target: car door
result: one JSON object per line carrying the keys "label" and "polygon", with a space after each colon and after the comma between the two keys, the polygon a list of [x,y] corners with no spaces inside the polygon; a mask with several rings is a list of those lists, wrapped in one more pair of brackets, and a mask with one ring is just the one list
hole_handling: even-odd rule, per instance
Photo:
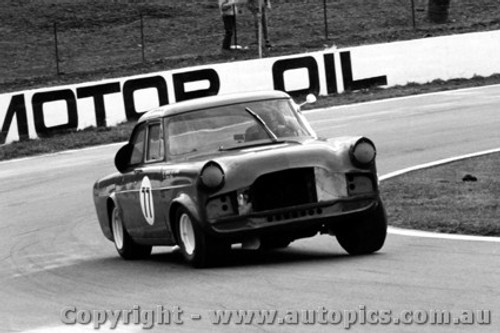
{"label": "car door", "polygon": [[151,122],[147,125],[147,135],[144,162],[142,166],[140,174],[138,174],[140,185],[139,189],[140,209],[143,216],[138,218],[144,226],[143,238],[155,238],[168,242],[172,239],[170,231],[166,222],[168,213],[166,208],[169,206],[168,199],[165,195],[164,181],[165,177],[164,171],[166,158],[165,153],[165,139],[162,120],[158,119]]}
{"label": "car door", "polygon": [[144,237],[143,224],[139,222],[142,220],[142,214],[140,206],[140,197],[139,193],[141,184],[144,160],[146,145],[147,125],[143,124],[136,127],[131,138],[130,143],[133,147],[129,163],[130,167],[129,171],[123,174],[122,183],[117,192],[117,200],[122,212],[123,221],[128,232],[133,238]]}
{"label": "car door", "polygon": [[130,234],[134,238],[158,238],[168,242],[171,238],[170,232],[167,228],[165,203],[162,196],[163,166],[165,162],[165,149],[163,129],[163,123],[159,120],[154,120],[136,128],[132,138],[133,151],[130,160],[131,170],[124,175],[123,190],[119,198],[122,208],[124,221]]}

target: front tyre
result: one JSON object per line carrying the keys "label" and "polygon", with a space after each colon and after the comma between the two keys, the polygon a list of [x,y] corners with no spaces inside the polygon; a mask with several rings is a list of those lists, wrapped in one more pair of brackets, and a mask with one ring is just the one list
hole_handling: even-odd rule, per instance
{"label": "front tyre", "polygon": [[217,242],[204,233],[200,226],[195,222],[187,210],[183,208],[179,208],[176,214],[176,228],[178,244],[185,260],[193,266],[199,268],[211,266],[223,257],[223,252],[229,250],[229,245],[225,244],[221,242]]}
{"label": "front tyre", "polygon": [[381,249],[385,241],[387,233],[387,219],[385,210],[381,201],[379,201],[376,208],[358,221],[354,221],[348,225],[341,228],[336,232],[336,237],[342,248],[352,255],[359,255],[372,253]]}
{"label": "front tyre", "polygon": [[141,245],[136,243],[132,240],[124,226],[120,210],[115,206],[113,209],[111,217],[111,227],[113,235],[113,240],[117,251],[121,257],[127,260],[134,260],[147,258],[151,254],[152,248],[151,246]]}

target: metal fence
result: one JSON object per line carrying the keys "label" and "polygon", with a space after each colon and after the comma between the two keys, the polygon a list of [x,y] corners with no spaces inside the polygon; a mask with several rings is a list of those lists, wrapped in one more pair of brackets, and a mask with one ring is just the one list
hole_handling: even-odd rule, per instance
{"label": "metal fence", "polygon": [[[48,19],[40,24],[33,23],[25,30],[14,27],[4,27],[0,39],[0,82],[4,83],[20,79],[68,73],[113,71],[121,67],[128,67],[139,64],[161,62],[167,59],[183,61],[200,57],[212,57],[217,61],[221,55],[220,48],[223,35],[223,26],[216,0],[189,0],[177,1],[184,5],[179,9],[166,1],[143,1],[150,5],[144,10],[110,12],[97,18],[87,17],[61,21]],[[452,0],[449,17],[446,24],[437,25],[429,22],[427,0],[273,0],[268,22],[269,33],[273,49],[264,56],[295,52],[299,52],[331,45],[346,46],[369,42],[384,42],[463,30],[473,30],[484,26],[499,24],[500,18],[497,0],[482,0],[478,11],[478,0]],[[237,19],[237,33],[238,43],[249,47],[245,57],[258,57],[257,41],[253,18],[249,11],[244,11]],[[140,1],[114,0],[115,5],[132,6]]]}

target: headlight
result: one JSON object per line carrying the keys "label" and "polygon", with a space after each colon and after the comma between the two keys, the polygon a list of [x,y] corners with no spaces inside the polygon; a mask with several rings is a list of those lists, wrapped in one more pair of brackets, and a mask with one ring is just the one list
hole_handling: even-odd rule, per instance
{"label": "headlight", "polygon": [[203,168],[201,172],[200,178],[203,185],[209,189],[214,190],[221,187],[224,183],[225,176],[221,166],[215,162],[209,161]]}
{"label": "headlight", "polygon": [[370,165],[375,160],[376,154],[376,150],[374,145],[370,139],[364,138],[360,138],[351,148],[350,153],[351,159],[353,164],[360,167],[365,167]]}

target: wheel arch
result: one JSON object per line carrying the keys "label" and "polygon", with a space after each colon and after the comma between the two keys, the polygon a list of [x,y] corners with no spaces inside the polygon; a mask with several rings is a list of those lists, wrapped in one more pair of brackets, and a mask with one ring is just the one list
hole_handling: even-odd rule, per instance
{"label": "wheel arch", "polygon": [[109,231],[109,235],[106,235],[107,238],[113,241],[112,226],[112,215],[114,207],[119,207],[116,199],[116,195],[114,191],[107,199],[106,201],[107,219],[107,227]]}
{"label": "wheel arch", "polygon": [[197,207],[193,199],[189,195],[182,193],[174,199],[171,204],[168,217],[169,217],[169,223],[175,240],[178,245],[179,243],[176,216],[179,209],[183,208],[187,210],[193,218],[195,223],[199,223],[200,217]]}

